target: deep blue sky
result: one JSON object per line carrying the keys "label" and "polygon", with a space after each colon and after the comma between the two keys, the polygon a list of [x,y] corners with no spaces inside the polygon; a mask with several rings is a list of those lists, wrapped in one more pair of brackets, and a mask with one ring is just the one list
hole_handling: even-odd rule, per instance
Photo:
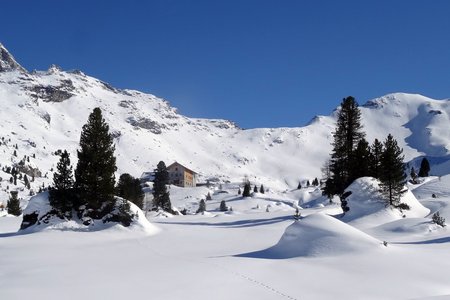
{"label": "deep blue sky", "polygon": [[190,1],[186,0],[134,1],[120,1],[19,0],[1,2],[0,40],[26,69],[46,70],[52,62],[66,69],[78,69],[120,88],[130,88],[152,93],[167,100],[186,116],[231,119],[244,128],[263,127],[302,126],[317,114],[329,114],[345,96],[352,95],[361,104],[373,98],[397,91],[423,94],[436,99],[450,98],[450,1],[299,1],[245,1]]}

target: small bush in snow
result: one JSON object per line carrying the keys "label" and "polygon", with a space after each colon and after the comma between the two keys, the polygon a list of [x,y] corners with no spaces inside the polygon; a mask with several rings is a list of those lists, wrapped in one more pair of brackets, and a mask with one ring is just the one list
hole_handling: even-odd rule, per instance
{"label": "small bush in snow", "polygon": [[445,218],[441,217],[439,213],[440,212],[437,212],[433,214],[432,218],[432,222],[442,227],[445,227],[446,226],[445,222]]}
{"label": "small bush in snow", "polygon": [[396,207],[400,209],[401,210],[410,210],[410,206],[408,204],[404,203],[401,203],[396,206]]}
{"label": "small bush in snow", "polygon": [[227,208],[225,200],[222,200],[220,204],[220,211],[228,211],[228,206]]}
{"label": "small bush in snow", "polygon": [[206,211],[206,205],[205,200],[202,199],[199,203],[199,207],[196,213],[202,213]]}

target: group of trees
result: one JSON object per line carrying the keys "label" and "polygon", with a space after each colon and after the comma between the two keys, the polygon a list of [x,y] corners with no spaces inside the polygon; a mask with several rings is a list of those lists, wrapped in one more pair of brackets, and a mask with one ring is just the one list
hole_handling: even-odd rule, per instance
{"label": "group of trees", "polygon": [[326,165],[328,177],[323,188],[323,194],[331,198],[335,195],[342,197],[346,188],[356,179],[361,177],[368,176],[374,177],[380,180],[380,184],[381,192],[389,205],[402,208],[408,208],[404,205],[400,206],[400,197],[405,191],[406,176],[405,171],[403,151],[398,145],[393,136],[389,134],[383,144],[376,138],[371,146],[366,140],[361,121],[361,113],[357,103],[353,97],[348,97],[343,99],[338,116],[336,129],[333,135],[333,147],[331,158]]}
{"label": "group of trees", "polygon": [[[109,132],[109,127],[102,115],[100,108],[95,108],[89,117],[87,123],[83,126],[80,141],[80,148],[77,152],[78,162],[74,173],[70,161],[69,154],[65,149],[61,154],[53,179],[53,186],[49,191],[49,202],[58,216],[71,218],[73,210],[77,211],[79,217],[88,217],[92,219],[102,219],[114,210],[116,202],[115,194],[135,200],[137,205],[142,207],[143,191],[138,189],[136,180],[127,174],[122,175],[116,188],[115,183],[116,160],[114,152],[113,138]],[[128,207],[121,205],[120,220],[123,224],[129,224],[133,214],[123,209]]]}
{"label": "group of trees", "polygon": [[[319,186],[320,184],[320,183],[317,177],[311,182],[308,180],[306,182],[306,187],[310,187],[311,185],[314,186]],[[302,185],[300,181],[297,187],[297,189],[301,189],[302,187]]]}
{"label": "group of trees", "polygon": [[[251,195],[251,184],[249,180],[247,179],[245,179],[243,184],[244,184],[242,195],[244,197],[250,197]],[[255,193],[259,193],[258,192],[263,194],[265,193],[265,189],[263,185],[264,184],[261,184],[259,190],[258,188],[256,184],[255,184],[253,188],[253,192]],[[239,186],[238,194],[240,195],[241,194],[241,190]]]}

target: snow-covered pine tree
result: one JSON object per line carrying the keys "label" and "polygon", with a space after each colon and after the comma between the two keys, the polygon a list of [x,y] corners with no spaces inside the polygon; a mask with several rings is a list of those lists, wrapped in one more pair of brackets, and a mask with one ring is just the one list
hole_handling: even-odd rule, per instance
{"label": "snow-covered pine tree", "polygon": [[386,200],[387,204],[394,207],[399,207],[401,197],[406,191],[405,187],[406,181],[406,175],[404,171],[404,164],[403,162],[404,156],[402,155],[403,151],[398,145],[396,141],[390,133],[384,143],[384,149],[381,158],[380,188],[382,194]]}
{"label": "snow-covered pine tree", "polygon": [[259,192],[258,191],[257,185],[255,184],[253,191],[255,193]]}
{"label": "snow-covered pine tree", "polygon": [[265,190],[263,184],[261,184],[259,192],[262,194],[266,193],[265,192]]}
{"label": "snow-covered pine tree", "polygon": [[90,115],[87,122],[83,127],[80,139],[80,150],[77,151],[78,157],[78,163],[75,172],[75,185],[80,203],[86,205],[88,216],[94,219],[99,219],[111,212],[115,204],[114,192],[115,190],[115,183],[116,159],[114,155],[115,148],[113,144],[113,138],[109,132],[109,127],[102,115],[101,109],[96,107]]}

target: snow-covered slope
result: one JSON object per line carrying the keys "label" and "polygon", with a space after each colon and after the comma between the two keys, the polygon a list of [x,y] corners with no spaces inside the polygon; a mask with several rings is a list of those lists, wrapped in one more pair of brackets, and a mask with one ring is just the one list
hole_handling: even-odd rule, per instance
{"label": "snow-covered slope", "polygon": [[[243,130],[230,121],[192,118],[181,115],[166,101],[155,96],[132,90],[120,90],[79,71],[63,71],[53,65],[49,70],[29,73],[17,63],[7,50],[1,47],[0,92],[0,128],[1,132],[0,161],[2,168],[16,165],[23,159],[27,168],[36,172],[35,181],[30,184],[34,190],[51,182],[53,172],[59,157],[53,153],[61,148],[70,151],[72,163],[76,164],[76,151],[82,126],[94,107],[101,108],[115,138],[118,174],[126,172],[138,177],[143,171],[152,170],[160,159],[168,163],[177,161],[199,173],[201,182],[207,179],[238,182],[246,175],[253,182],[278,190],[296,187],[299,181],[321,176],[321,167],[331,151],[331,142],[336,112],[328,116],[316,116],[307,126],[295,128],[264,128]],[[375,137],[383,141],[388,133],[393,133],[405,151],[407,161],[425,155],[438,157],[442,174],[448,173],[447,164],[450,146],[450,133],[446,130],[450,113],[449,102],[430,99],[419,95],[393,94],[370,101],[361,108],[367,137],[371,142]],[[8,189],[23,189],[23,179],[16,185],[9,184],[10,174],[0,171],[1,183],[0,201],[6,201]],[[24,189],[19,196],[26,199],[28,190]]]}
{"label": "snow-covered slope", "polygon": [[345,190],[352,193],[346,198],[350,210],[342,217],[343,221],[347,222],[356,227],[365,229],[406,217],[410,218],[425,217],[430,213],[430,210],[421,204],[410,190],[406,191],[402,196],[400,202],[408,205],[411,209],[402,211],[388,206],[380,193],[379,182],[376,178],[364,177],[356,180]]}

